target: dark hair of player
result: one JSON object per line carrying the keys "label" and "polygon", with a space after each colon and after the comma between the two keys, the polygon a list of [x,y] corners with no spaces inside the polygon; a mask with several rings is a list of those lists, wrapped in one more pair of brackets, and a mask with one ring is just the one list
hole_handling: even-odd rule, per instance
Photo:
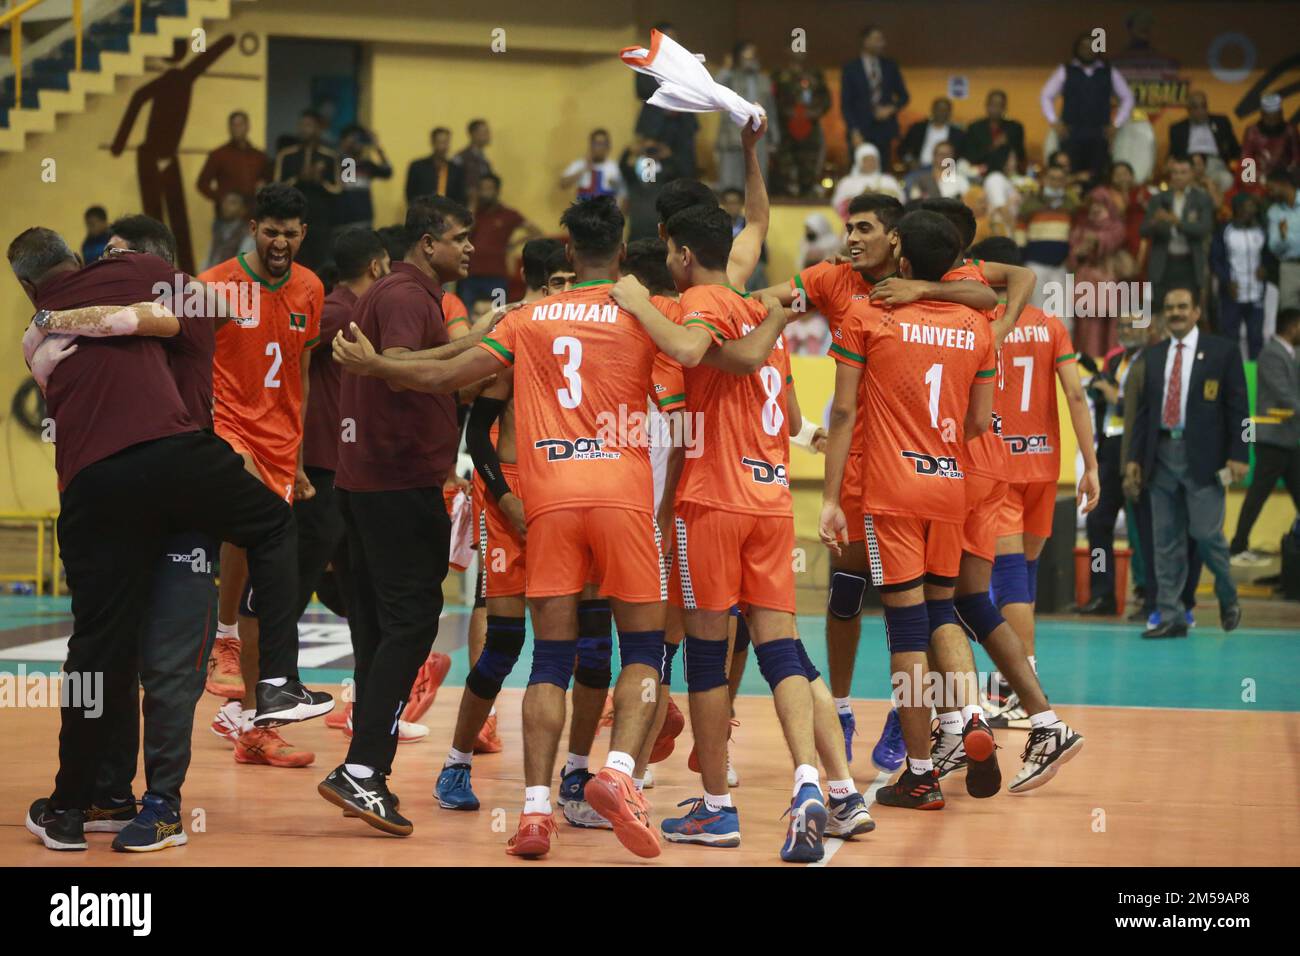
{"label": "dark hair of player", "polygon": [[568,232],[575,255],[593,263],[607,263],[618,254],[623,239],[624,217],[613,196],[599,196],[588,199],[576,201],[567,208],[561,218],[560,223]]}
{"label": "dark hair of player", "polygon": [[163,223],[146,215],[138,214],[121,217],[110,224],[110,233],[124,240],[132,250],[152,254],[174,265],[177,257],[177,243],[173,232]]}
{"label": "dark hair of player", "polygon": [[963,249],[967,248],[974,240],[977,227],[974,212],[959,199],[946,197],[934,197],[921,200],[915,204],[916,208],[937,213],[945,217],[957,230],[962,239]]}
{"label": "dark hair of player", "polygon": [[875,192],[867,192],[851,199],[848,209],[848,216],[873,212],[886,231],[891,231],[897,228],[898,223],[904,215],[903,204],[895,197],[887,194]]}
{"label": "dark hair of player", "polygon": [[98,205],[94,205],[86,209],[83,215],[83,219],[86,218],[95,217],[104,220],[108,218],[106,209],[102,206]]}
{"label": "dark hair of player", "polygon": [[910,264],[913,278],[929,281],[939,281],[952,266],[962,248],[961,238],[956,229],[943,215],[926,210],[918,210],[905,214],[898,224],[897,231],[899,237],[902,257],[907,259]]}
{"label": "dark hair of player", "polygon": [[527,286],[533,290],[542,289],[546,284],[550,274],[557,270],[555,264],[558,256],[559,263],[563,264],[565,260],[563,243],[558,240],[550,238],[540,238],[526,241],[521,252],[523,274]]}
{"label": "dark hair of player", "polygon": [[296,219],[302,222],[306,222],[308,207],[305,196],[296,188],[283,183],[271,183],[261,187],[255,195],[253,218],[257,223],[270,219],[285,221]]}
{"label": "dark hair of player", "polygon": [[666,225],[667,234],[677,246],[689,248],[697,261],[706,269],[717,270],[725,269],[730,254],[733,236],[731,217],[717,205],[711,207],[693,206],[673,215]]}
{"label": "dark hair of player", "polygon": [[404,225],[397,224],[379,228],[376,232],[393,262],[403,261],[409,246]]}
{"label": "dark hair of player", "polygon": [[375,231],[360,226],[343,230],[335,237],[332,247],[332,255],[338,271],[338,278],[342,281],[352,281],[364,275],[372,262],[383,257],[386,251],[384,242]]}
{"label": "dark hair of player", "polygon": [[718,206],[718,198],[712,189],[697,180],[681,178],[669,182],[655,198],[655,207],[660,222],[665,224],[677,213],[696,205]]}
{"label": "dark hair of player", "polygon": [[1011,237],[999,236],[990,237],[971,247],[968,251],[970,258],[983,261],[1019,266],[1023,264],[1023,257],[1019,247]]}
{"label": "dark hair of player", "polygon": [[673,280],[666,263],[667,247],[665,242],[657,238],[643,238],[632,241],[628,245],[622,268],[624,273],[634,275],[647,289],[651,295],[671,295],[675,290]]}

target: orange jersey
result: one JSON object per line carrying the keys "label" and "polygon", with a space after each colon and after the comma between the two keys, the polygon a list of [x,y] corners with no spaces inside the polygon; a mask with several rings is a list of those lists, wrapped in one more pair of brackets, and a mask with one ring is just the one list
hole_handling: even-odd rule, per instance
{"label": "orange jersey", "polygon": [[[198,278],[207,283],[256,283],[253,315],[235,317],[217,331],[213,371],[214,405],[214,428],[218,434],[246,447],[257,458],[293,473],[303,433],[301,357],[318,343],[324,296],[323,285],[311,270],[294,263],[286,277],[273,284],[253,273],[242,254],[206,270]],[[235,302],[248,296],[231,296]]]}
{"label": "orange jersey", "polygon": [[1026,306],[1015,327],[1011,329],[1002,345],[1003,387],[994,395],[994,411],[1001,420],[1002,436],[1010,456],[1009,480],[1018,482],[1057,481],[1060,473],[1060,434],[1057,404],[1056,369],[1077,358],[1068,333],[1059,319],[1033,306]]}
{"label": "orange jersey", "polygon": [[[969,473],[1005,482],[1010,474],[1010,456],[1006,445],[1002,438],[1002,418],[995,410],[988,430],[966,445],[966,452],[962,459],[963,469]],[[994,387],[1000,391],[1006,384],[1000,349],[997,356],[997,374]],[[991,323],[999,319],[1005,314],[1005,304],[1001,304],[988,314]],[[998,391],[994,392],[995,409],[998,401]],[[945,278],[945,282],[953,276],[951,272]]]}
{"label": "orange jersey", "polygon": [[508,313],[479,346],[508,366],[518,365],[523,371],[515,376],[514,399],[517,459],[528,521],[550,510],[582,507],[623,508],[651,513],[654,499],[647,437],[645,433],[646,402],[657,348],[635,317],[619,308],[612,300],[609,281],[580,283],[569,291],[523,305]]}
{"label": "orange jersey", "polygon": [[449,331],[461,325],[467,330],[470,326],[468,311],[463,301],[453,293],[444,292],[441,303],[446,327]]}
{"label": "orange jersey", "polygon": [[[666,354],[660,352],[655,355],[651,385],[651,392],[656,407],[662,412],[674,411],[685,407],[685,390],[682,366]],[[682,314],[680,303],[665,296],[651,296],[651,302],[661,313],[680,325]]]}
{"label": "orange jersey", "polygon": [[[701,417],[700,456],[685,458],[675,501],[707,505],[729,512],[793,516],[788,480],[789,426],[786,415],[788,390],[792,383],[789,355],[780,336],[763,366],[747,376],[737,376],[702,364],[684,371],[687,409]],[[741,337],[764,320],[767,310],[758,302],[726,286],[706,285],[693,287],[682,295],[683,326],[704,328],[716,344]]]}
{"label": "orange jersey", "polygon": [[977,281],[986,285],[990,285],[981,268],[981,260],[969,259],[963,259],[962,264],[951,269],[943,276],[941,281],[962,281],[966,280]]}
{"label": "orange jersey", "polygon": [[992,333],[984,317],[969,308],[949,303],[922,301],[886,310],[864,302],[857,303],[837,332],[831,351],[838,362],[866,370],[866,413],[873,421],[863,449],[863,510],[868,514],[899,514],[945,522],[963,522],[966,508],[960,457],[965,448],[962,437],[972,383],[986,379],[991,384],[996,372]]}

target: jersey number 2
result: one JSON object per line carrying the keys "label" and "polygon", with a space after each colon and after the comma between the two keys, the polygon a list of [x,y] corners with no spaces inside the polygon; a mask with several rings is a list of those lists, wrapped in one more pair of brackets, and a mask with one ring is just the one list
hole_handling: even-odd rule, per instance
{"label": "jersey number 2", "polygon": [[277,376],[281,367],[282,361],[281,349],[278,342],[271,342],[267,344],[265,354],[273,358],[264,380],[264,386],[268,388],[279,388],[281,383]]}
{"label": "jersey number 2", "polygon": [[553,345],[553,354],[565,356],[566,361],[561,371],[565,378],[567,387],[557,389],[557,397],[562,408],[573,409],[580,405],[582,397],[582,381],[578,372],[582,359],[582,343],[576,337],[563,336],[555,339]]}

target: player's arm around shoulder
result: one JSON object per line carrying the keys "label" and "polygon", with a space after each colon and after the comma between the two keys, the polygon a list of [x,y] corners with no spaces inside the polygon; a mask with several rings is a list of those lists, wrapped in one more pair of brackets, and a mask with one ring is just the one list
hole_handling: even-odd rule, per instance
{"label": "player's arm around shoulder", "polygon": [[[650,336],[657,348],[686,368],[697,367],[719,334],[708,322],[695,322],[679,325],[667,317],[654,306],[646,289],[634,275],[628,274],[620,278],[611,289],[611,295],[618,306],[636,318]],[[687,308],[683,298],[683,312]]]}
{"label": "player's arm around shoulder", "polygon": [[172,337],[180,332],[180,322],[168,307],[157,302],[142,302],[125,306],[95,306],[53,311],[41,310],[32,320],[36,328],[47,334],[60,333],[90,337],[114,337],[127,336]]}
{"label": "player's arm around shoulder", "polygon": [[777,298],[768,296],[759,300],[766,310],[766,316],[758,326],[739,338],[727,340],[707,352],[703,360],[707,364],[735,375],[746,375],[755,371],[765,363],[782,334],[791,314]]}

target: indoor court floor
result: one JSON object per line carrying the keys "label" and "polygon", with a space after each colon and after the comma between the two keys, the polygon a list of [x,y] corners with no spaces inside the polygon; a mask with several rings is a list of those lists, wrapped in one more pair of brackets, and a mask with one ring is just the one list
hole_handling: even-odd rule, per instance
{"label": "indoor court floor", "polygon": [[[1026,731],[997,730],[1004,792],[986,801],[967,797],[961,775],[944,780],[945,809],[927,813],[872,806],[878,829],[850,842],[829,839],[823,865],[1137,865],[1186,866],[1296,865],[1300,860],[1300,635],[1294,627],[1242,628],[1229,636],[1203,622],[1186,640],[1143,642],[1135,625],[1056,618],[1040,620],[1037,658],[1055,709],[1086,738],[1085,748],[1050,784],[1030,794],[1008,795],[1004,787],[1019,768]],[[112,853],[110,834],[90,834],[88,853],[51,853],[25,831],[22,820],[28,804],[51,790],[59,722],[57,708],[3,705],[0,714],[0,865],[197,865],[538,865],[602,866],[640,863],[606,831],[577,830],[562,823],[548,859],[530,863],[505,856],[522,802],[520,704],[530,656],[527,649],[498,704],[505,753],[475,758],[474,785],[483,807],[475,814],[440,810],[430,794],[447,747],[466,671],[466,608],[450,607],[444,614],[437,648],[452,655],[453,667],[424,723],[432,729],[427,739],[400,747],[391,784],[416,828],[411,838],[392,838],[350,819],[316,795],[316,784],[345,754],[346,738],[319,720],[284,729],[287,738],[318,753],[315,765],[297,771],[235,764],[230,747],[206,727],[219,701],[206,695],[196,714],[193,761],[185,791],[186,847],[141,856]],[[741,812],[743,843],[737,850],[667,845],[652,866],[778,865],[791,770],[767,689],[751,660],[738,702],[733,758],[741,779],[733,796]],[[58,668],[70,625],[67,598],[0,597],[0,682]],[[881,620],[867,616],[853,688],[858,727],[853,767],[859,789],[869,793],[886,780],[870,765],[870,751],[887,712],[887,664]],[[301,624],[303,677],[313,687],[339,689],[351,665],[346,623],[322,611],[309,613]],[[698,794],[698,777],[687,770],[689,726],[669,760],[656,765],[657,787],[646,793],[656,820],[677,813],[676,803]],[[826,663],[822,619],[801,616],[799,629],[819,667]],[[601,765],[609,733],[597,737],[591,764]],[[687,707],[680,668],[675,677],[678,704]]]}

